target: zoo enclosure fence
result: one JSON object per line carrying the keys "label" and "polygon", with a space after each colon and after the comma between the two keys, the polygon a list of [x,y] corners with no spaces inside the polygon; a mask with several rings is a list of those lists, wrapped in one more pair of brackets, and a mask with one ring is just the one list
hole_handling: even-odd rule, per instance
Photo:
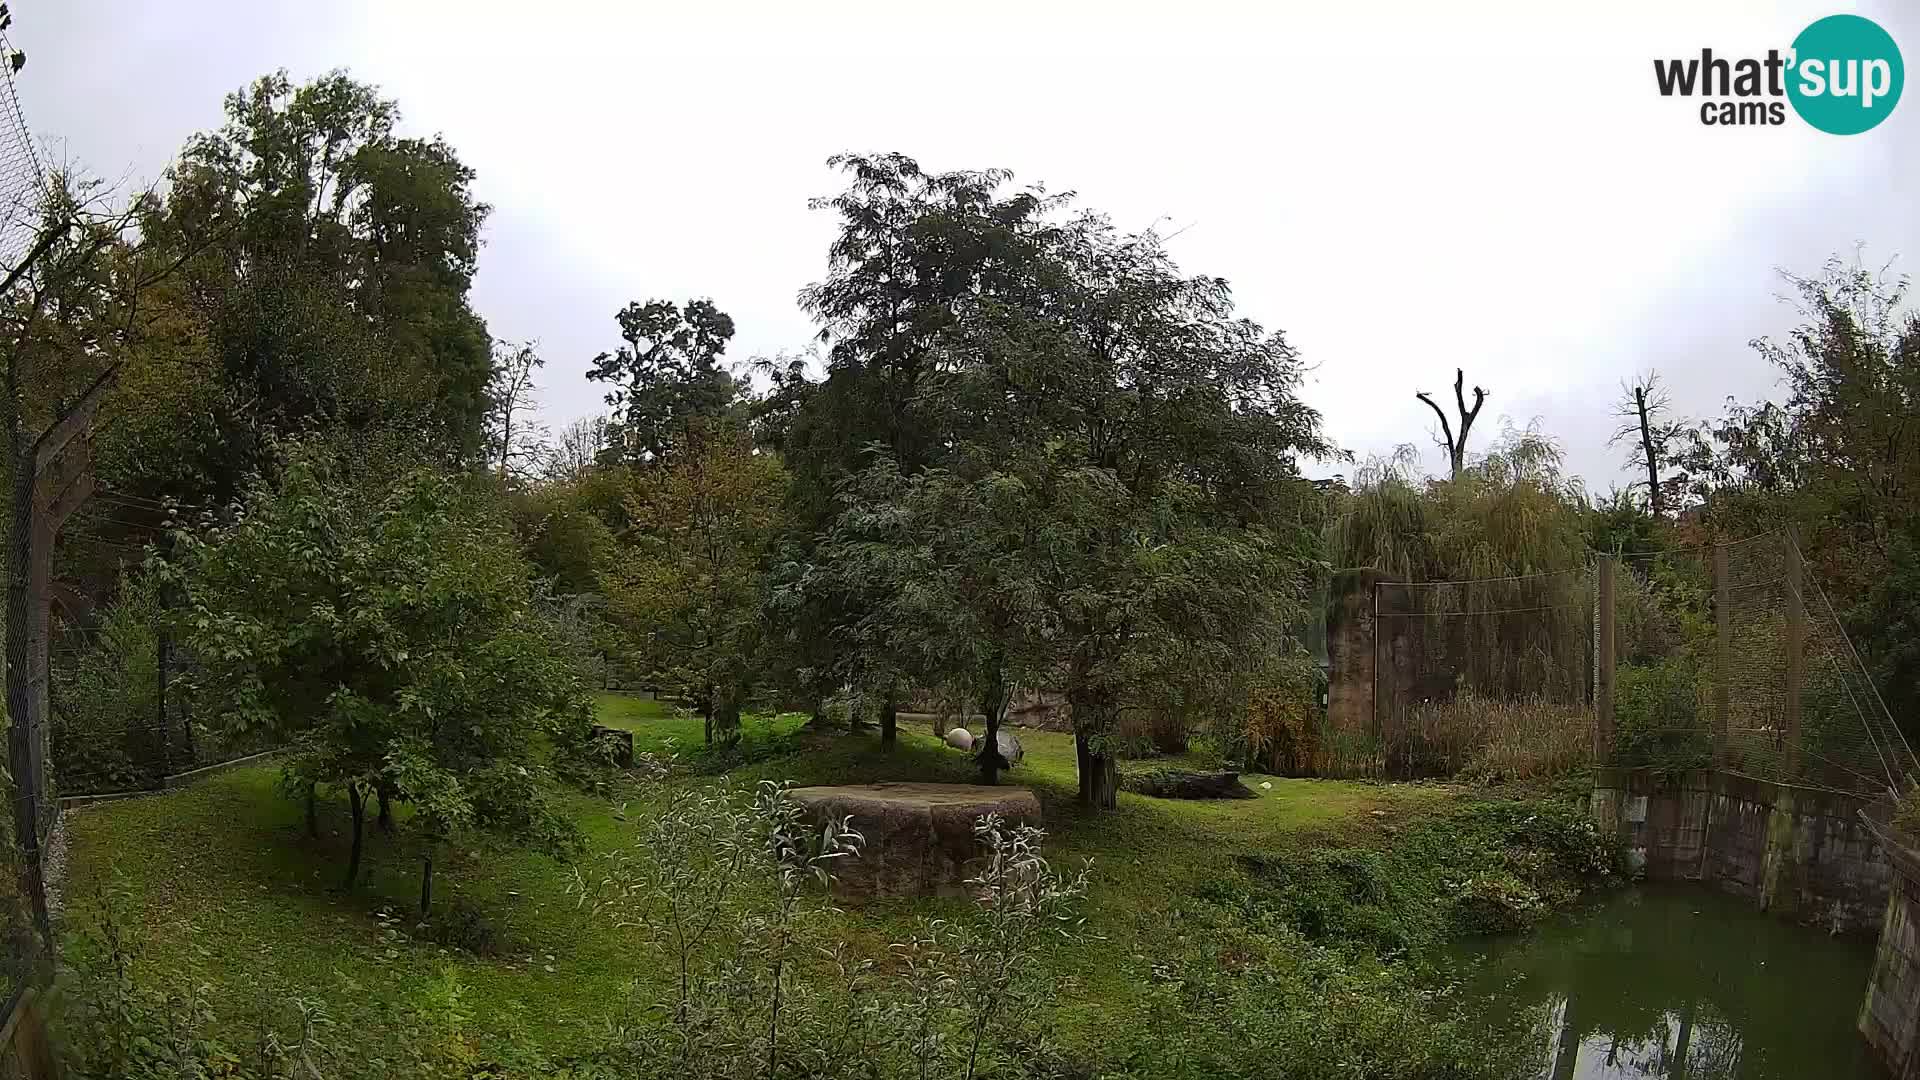
{"label": "zoo enclosure fence", "polygon": [[1593,555],[1586,565],[1560,572],[1468,581],[1411,583],[1375,579],[1336,601],[1329,711],[1322,751],[1323,771],[1335,775],[1404,779],[1481,772],[1491,776],[1550,775],[1586,761],[1669,770],[1713,767],[1765,780],[1876,797],[1920,774],[1913,752],[1790,533],[1776,531],[1736,541],[1653,552]]}

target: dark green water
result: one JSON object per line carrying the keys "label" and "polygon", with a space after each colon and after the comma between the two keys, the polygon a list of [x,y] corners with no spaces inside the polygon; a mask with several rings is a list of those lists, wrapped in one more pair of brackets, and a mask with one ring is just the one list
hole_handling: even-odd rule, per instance
{"label": "dark green water", "polygon": [[1606,1080],[1654,1077],[1702,1080],[1849,1080],[1881,1077],[1854,1027],[1874,954],[1870,942],[1838,939],[1758,913],[1746,902],[1701,887],[1648,887],[1616,893],[1594,908],[1556,920],[1526,935],[1485,941],[1462,953],[1466,997],[1491,1018],[1536,1017],[1531,1033],[1540,1080]]}

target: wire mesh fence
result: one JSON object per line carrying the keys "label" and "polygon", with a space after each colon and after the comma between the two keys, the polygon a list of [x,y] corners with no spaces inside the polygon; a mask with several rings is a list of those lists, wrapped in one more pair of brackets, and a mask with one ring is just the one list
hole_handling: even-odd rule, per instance
{"label": "wire mesh fence", "polygon": [[1791,534],[1778,531],[1731,543],[1596,557],[1585,567],[1552,573],[1486,580],[1414,583],[1372,580],[1337,601],[1343,626],[1333,632],[1333,694],[1321,769],[1331,775],[1403,779],[1470,774],[1519,778],[1563,773],[1601,754],[1601,763],[1674,772],[1712,766],[1767,780],[1876,797],[1920,774],[1906,740],[1880,697],[1828,599],[1804,572]]}
{"label": "wire mesh fence", "polygon": [[279,742],[267,732],[237,733],[197,706],[193,689],[199,667],[191,655],[154,626],[139,635],[103,634],[56,652],[50,698],[50,787],[60,798],[159,789],[171,777],[278,748]]}
{"label": "wire mesh fence", "polygon": [[0,25],[0,272],[11,271],[18,266],[33,244],[46,185],[46,177],[19,101],[14,79],[16,68],[15,58],[22,55],[7,36],[4,25]]}
{"label": "wire mesh fence", "polygon": [[1912,754],[1865,671],[1830,603],[1809,577],[1791,534],[1777,531],[1721,545],[1621,557],[1615,601],[1617,654],[1611,763],[1676,770],[1710,765],[1766,780],[1876,797],[1914,773]]}
{"label": "wire mesh fence", "polygon": [[[4,954],[0,956],[0,1003],[0,1030],[13,1031],[21,1026],[15,1012],[43,960],[33,894],[41,888],[40,864],[46,838],[55,823],[45,785],[40,782],[46,771],[47,750],[44,727],[10,738],[5,783],[8,806],[14,811],[0,816],[5,841],[0,850],[0,937],[4,937]],[[20,105],[14,79],[20,54],[6,33],[5,16],[0,15],[0,275],[18,271],[34,243],[47,182]],[[9,664],[24,654],[23,643],[8,642]],[[33,821],[32,837],[21,835],[20,820]],[[10,1050],[0,1047],[0,1063],[7,1061]],[[9,536],[9,544],[20,543],[21,537]]]}
{"label": "wire mesh fence", "polygon": [[1327,772],[1333,775],[1412,778],[1473,772],[1517,776],[1561,771],[1585,758],[1592,741],[1587,709],[1591,666],[1592,569],[1581,567],[1561,572],[1477,581],[1373,583],[1369,615],[1371,646],[1370,724],[1331,730],[1324,740]]}

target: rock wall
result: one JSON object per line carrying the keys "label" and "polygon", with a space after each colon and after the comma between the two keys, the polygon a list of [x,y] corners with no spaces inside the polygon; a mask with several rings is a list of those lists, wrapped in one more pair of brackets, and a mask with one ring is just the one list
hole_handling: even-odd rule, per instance
{"label": "rock wall", "polygon": [[1631,855],[1651,879],[1697,881],[1752,900],[1761,909],[1835,932],[1872,933],[1881,927],[1895,875],[1878,839],[1861,815],[1868,801],[1842,794],[1769,782],[1715,771],[1692,772],[1665,782],[1646,770],[1598,769],[1591,805],[1596,822],[1624,839]]}
{"label": "rock wall", "polygon": [[1893,807],[1884,801],[1870,808],[1865,816],[1893,870],[1893,883],[1885,910],[1874,966],[1858,1018],[1857,1027],[1890,1076],[1905,1080],[1920,1076],[1920,854],[1894,835],[1887,825]]}

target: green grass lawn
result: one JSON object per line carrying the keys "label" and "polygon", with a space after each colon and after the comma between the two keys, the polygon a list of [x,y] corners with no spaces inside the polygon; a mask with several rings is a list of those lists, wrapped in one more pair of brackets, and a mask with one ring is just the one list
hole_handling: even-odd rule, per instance
{"label": "green grass lawn", "polygon": [[[472,904],[494,924],[508,948],[486,958],[395,935],[375,913],[407,913],[417,893],[418,862],[403,809],[395,837],[369,832],[367,877],[351,895],[339,890],[349,840],[345,806],[326,806],[320,840],[306,837],[301,805],[277,793],[271,765],[217,774],[185,790],[80,809],[68,818],[72,846],[65,884],[68,930],[85,929],[96,894],[109,895],[140,949],[143,981],[208,985],[218,1016],[237,1027],[260,995],[302,994],[327,1001],[337,1029],[368,1040],[401,1019],[423,987],[450,973],[465,987],[476,1031],[513,1034],[556,1053],[586,1046],[625,999],[646,1003],[663,969],[639,931],[610,926],[580,909],[566,890],[570,870],[538,855],[473,846],[441,856],[436,904]],[[1405,817],[1456,798],[1449,787],[1246,777],[1259,798],[1219,802],[1168,802],[1122,792],[1116,812],[1089,815],[1077,806],[1073,745],[1069,735],[1020,729],[1027,757],[1006,782],[1032,787],[1042,802],[1051,857],[1062,864],[1094,863],[1087,926],[1104,943],[1054,949],[1047,962],[1058,986],[1062,1041],[1097,1040],[1102,1027],[1124,1022],[1141,999],[1149,966],[1174,951],[1209,947],[1187,937],[1180,912],[1207,883],[1242,873],[1236,856],[1335,840],[1366,840]],[[736,782],[776,777],[804,784],[897,780],[970,781],[970,761],[923,729],[902,727],[897,747],[883,751],[874,733],[822,735],[802,730],[803,716],[748,718]],[[958,914],[960,900],[869,903],[833,916],[835,933],[877,957],[928,914]],[[698,749],[701,722],[661,703],[609,695],[599,701],[604,723],[634,729],[639,750]],[[642,809],[576,793],[566,798],[592,849],[600,852],[632,839]],[[671,783],[713,783],[711,775],[692,775]]]}

